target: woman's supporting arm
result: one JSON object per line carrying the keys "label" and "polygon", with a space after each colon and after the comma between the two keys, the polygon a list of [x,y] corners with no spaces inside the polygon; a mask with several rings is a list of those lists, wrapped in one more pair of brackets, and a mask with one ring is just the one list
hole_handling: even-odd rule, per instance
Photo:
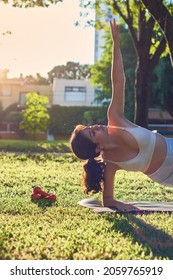
{"label": "woman's supporting arm", "polygon": [[115,208],[121,211],[139,211],[139,209],[134,206],[130,204],[121,202],[114,199],[114,179],[116,172],[119,168],[115,169],[115,164],[114,167],[111,163],[107,163],[105,167],[104,176],[104,187],[102,195],[102,205],[105,207],[110,207]]}
{"label": "woman's supporting arm", "polygon": [[106,165],[104,171],[104,188],[102,194],[102,202],[103,206],[108,206],[107,203],[114,198],[114,179],[116,172],[116,170],[114,166],[110,163],[106,163]]}

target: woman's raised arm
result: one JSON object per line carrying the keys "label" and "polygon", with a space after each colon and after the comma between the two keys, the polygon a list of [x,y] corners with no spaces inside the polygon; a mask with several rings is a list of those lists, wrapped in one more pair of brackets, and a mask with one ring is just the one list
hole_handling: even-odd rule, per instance
{"label": "woman's raised arm", "polygon": [[124,97],[125,77],[124,70],[121,52],[120,47],[120,41],[118,27],[115,20],[110,22],[113,43],[112,54],[112,70],[111,74],[112,84],[112,99],[109,108],[108,112],[108,116],[109,120],[114,119],[115,119],[119,116],[124,116]]}

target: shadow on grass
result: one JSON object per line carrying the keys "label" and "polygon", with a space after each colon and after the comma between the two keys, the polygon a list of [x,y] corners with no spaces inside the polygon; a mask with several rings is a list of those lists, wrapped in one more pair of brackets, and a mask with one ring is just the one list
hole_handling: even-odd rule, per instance
{"label": "shadow on grass", "polygon": [[145,246],[152,251],[153,255],[159,257],[166,258],[172,260],[173,260],[173,237],[166,233],[162,230],[155,228],[155,227],[148,224],[141,219],[131,214],[126,214],[120,217],[122,218],[120,219],[117,217],[116,219],[115,216],[107,216],[106,219],[113,223],[112,230],[122,232],[125,237],[130,235],[133,239],[134,244],[135,243],[137,242]]}
{"label": "shadow on grass", "polygon": [[31,199],[32,203],[33,203],[37,205],[38,207],[42,208],[42,211],[44,211],[49,207],[53,206],[55,203],[55,201],[53,201],[46,199],[42,198],[44,199],[32,200]]}

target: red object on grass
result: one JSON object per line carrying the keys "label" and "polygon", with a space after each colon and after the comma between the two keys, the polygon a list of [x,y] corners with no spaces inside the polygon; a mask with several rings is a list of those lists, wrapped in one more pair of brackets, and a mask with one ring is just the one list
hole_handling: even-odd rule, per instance
{"label": "red object on grass", "polygon": [[40,194],[36,194],[34,192],[31,196],[31,197],[32,200],[36,200],[41,198],[41,195]]}
{"label": "red object on grass", "polygon": [[33,195],[32,193],[31,197],[33,200],[46,198],[47,199],[54,201],[56,201],[56,195],[52,194],[53,193],[48,193],[42,190],[41,187],[37,186],[36,185],[33,189]]}

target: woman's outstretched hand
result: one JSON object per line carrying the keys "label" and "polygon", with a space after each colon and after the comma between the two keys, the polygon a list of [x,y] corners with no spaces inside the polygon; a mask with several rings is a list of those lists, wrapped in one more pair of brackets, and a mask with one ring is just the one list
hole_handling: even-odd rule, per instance
{"label": "woman's outstretched hand", "polygon": [[111,32],[113,41],[116,45],[119,45],[120,41],[119,34],[118,25],[116,23],[115,19],[112,21],[110,21]]}
{"label": "woman's outstretched hand", "polygon": [[136,207],[130,204],[119,201],[109,198],[107,200],[106,198],[103,204],[104,207],[108,207],[115,208],[123,212],[132,211],[140,211],[139,208]]}

